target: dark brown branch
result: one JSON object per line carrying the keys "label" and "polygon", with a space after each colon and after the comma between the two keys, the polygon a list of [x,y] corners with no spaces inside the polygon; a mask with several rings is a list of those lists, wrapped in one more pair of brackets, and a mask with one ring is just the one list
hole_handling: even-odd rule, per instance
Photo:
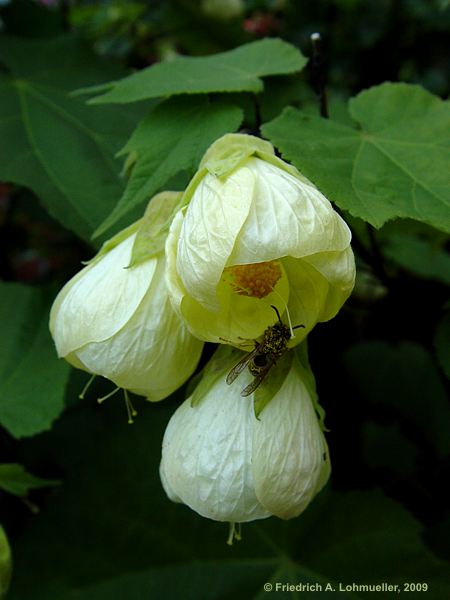
{"label": "dark brown branch", "polygon": [[326,71],[323,48],[322,41],[320,33],[313,33],[311,36],[311,40],[313,52],[310,65],[311,73],[311,82],[318,98],[320,114],[323,118],[329,118],[328,103],[326,89]]}

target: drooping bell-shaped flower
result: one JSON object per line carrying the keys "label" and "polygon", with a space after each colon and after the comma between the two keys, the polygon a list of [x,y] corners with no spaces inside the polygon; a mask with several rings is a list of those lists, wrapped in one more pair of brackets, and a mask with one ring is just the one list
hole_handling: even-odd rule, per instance
{"label": "drooping bell-shaped flower", "polygon": [[274,515],[286,519],[298,516],[327,482],[330,471],[328,449],[316,411],[318,408],[311,371],[303,366],[295,355],[278,388],[255,413],[254,402],[258,390],[245,399],[240,394],[241,386],[249,383],[252,376],[246,371],[233,384],[227,385],[223,371],[216,367],[223,362],[220,358],[207,371],[193,395],[178,408],[168,424],[163,441],[160,475],[165,491],[171,500],[184,503],[204,517],[236,523],[265,518]]}
{"label": "drooping bell-shaped flower", "polygon": [[66,284],[55,300],[50,315],[50,328],[59,355],[76,367],[110,379],[118,386],[155,401],[165,398],[186,381],[197,365],[203,344],[191,335],[171,306],[165,279],[164,243],[170,223],[170,218],[182,194],[161,193],[152,200],[143,219],[120,233],[104,245],[97,257]]}
{"label": "drooping bell-shaped flower", "polygon": [[243,338],[256,339],[277,319],[272,304],[294,324],[304,325],[290,345],[301,342],[317,322],[331,319],[339,310],[354,286],[355,269],[349,228],[324,196],[294,168],[275,156],[272,145],[255,137],[241,134],[228,134],[216,141],[205,154],[198,171],[185,192],[183,204],[189,204],[175,215],[166,245],[168,286],[174,306],[196,336],[205,340],[219,342],[227,340],[238,346]]}

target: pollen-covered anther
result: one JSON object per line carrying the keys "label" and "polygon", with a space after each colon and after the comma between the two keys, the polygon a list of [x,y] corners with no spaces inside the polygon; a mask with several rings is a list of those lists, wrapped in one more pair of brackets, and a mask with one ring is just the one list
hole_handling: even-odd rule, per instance
{"label": "pollen-covered anther", "polygon": [[282,275],[281,267],[277,261],[270,261],[266,262],[238,265],[225,268],[224,273],[225,279],[237,294],[251,297],[264,298],[272,292]]}

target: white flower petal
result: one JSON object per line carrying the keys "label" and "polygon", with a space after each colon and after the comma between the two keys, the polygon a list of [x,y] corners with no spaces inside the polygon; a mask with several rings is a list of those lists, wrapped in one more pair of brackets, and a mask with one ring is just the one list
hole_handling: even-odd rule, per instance
{"label": "white flower petal", "polygon": [[168,497],[172,502],[179,503],[183,503],[182,501],[176,494],[171,487],[165,473],[165,469],[163,464],[161,461],[159,472],[162,485],[165,492]]}
{"label": "white flower petal", "polygon": [[110,338],[101,342],[88,344],[77,351],[77,356],[88,369],[110,379],[118,386],[144,396],[153,401],[160,400],[168,396],[185,382],[194,370],[199,360],[203,344],[191,335],[175,313],[170,303],[164,276],[165,262],[161,256],[147,292],[138,308],[123,328]]}
{"label": "white flower petal", "polygon": [[253,473],[256,495],[263,506],[275,515],[285,519],[292,518],[299,515],[306,507],[320,488],[328,480],[329,470],[328,449],[308,392],[294,366],[293,366],[280,390],[260,414],[260,420],[254,424],[253,445]]}
{"label": "white flower petal", "polygon": [[75,353],[70,353],[64,357],[64,361],[65,360],[71,365],[75,368],[86,371],[92,374],[92,370],[91,372],[88,367],[82,363]]}
{"label": "white flower petal", "polygon": [[[264,152],[237,163],[234,159],[253,147],[251,136],[233,135],[219,139],[206,154],[213,153],[214,172],[222,174],[220,178],[200,170],[191,182],[187,196],[190,201],[184,218],[181,212],[174,221],[166,246],[168,257],[168,287],[175,309],[194,335],[206,341],[239,343],[239,338],[256,339],[274,322],[272,304],[295,324],[305,324],[305,330],[297,330],[295,343],[299,343],[317,322],[327,320],[336,314],[349,295],[354,283],[354,261],[350,247],[351,235],[350,230],[325,197],[292,167]],[[272,262],[290,266],[288,275],[261,289],[255,270],[254,280],[249,268],[244,280],[246,286],[232,288],[233,268],[239,265],[263,264]],[[260,289],[264,291],[253,295],[246,292]]]}
{"label": "white flower petal", "polygon": [[304,261],[314,267],[328,282],[329,288],[324,307],[321,315],[318,321],[326,321],[334,317],[351,294],[354,286],[356,273],[354,255],[350,246],[341,252],[325,252],[305,257]]}
{"label": "white flower petal", "polygon": [[241,397],[237,386],[228,386],[221,377],[197,406],[192,407],[189,398],[180,406],[172,417],[166,430],[163,443],[161,469],[164,475],[167,488],[172,496],[178,497],[191,508],[203,516],[219,521],[242,522],[268,517],[270,513],[261,506],[256,498],[253,485],[251,461],[252,453],[252,431],[255,418],[251,401]]}
{"label": "white flower petal", "polygon": [[135,312],[147,291],[156,268],[156,260],[150,260],[132,269],[126,269],[130,261],[132,247],[135,235],[131,235],[99,260],[86,267],[63,288],[56,299],[51,311],[50,326],[59,356],[63,357],[90,342],[99,342],[112,336],[123,327]]}
{"label": "white flower petal", "polygon": [[239,346],[243,339],[255,339],[262,335],[266,328],[276,321],[276,316],[271,305],[276,305],[282,314],[289,297],[289,286],[287,280],[284,276],[273,292],[267,296],[263,300],[233,293],[229,287],[226,295],[227,284],[220,283],[217,290],[220,307],[219,311],[208,311],[195,299],[189,295],[176,269],[176,242],[181,232],[183,217],[181,210],[174,218],[166,244],[166,256],[167,260],[166,281],[173,306],[180,318],[184,319],[190,331],[198,338],[206,341],[219,342],[226,340]]}
{"label": "white flower petal", "polygon": [[313,185],[309,185],[283,170],[267,162],[257,158],[250,158],[244,167],[236,171],[233,176],[236,180],[249,169],[255,177],[254,199],[247,218],[237,238],[232,257],[227,264],[242,264],[274,260],[284,256],[303,257],[317,252],[342,250],[349,245],[351,236],[348,226],[333,209],[330,203]]}
{"label": "white flower petal", "polygon": [[198,302],[211,310],[217,309],[216,288],[222,275],[223,270],[233,249],[235,240],[247,216],[253,197],[255,180],[251,170],[239,168],[239,177],[233,175],[223,180],[208,173],[198,185],[188,206],[181,230],[178,243],[177,260],[177,269],[188,293],[194,296]]}
{"label": "white flower petal", "polygon": [[[289,344],[291,347],[301,342],[319,321],[323,311],[329,289],[328,281],[317,271],[302,259],[295,259],[287,256],[283,261],[283,265],[290,283],[290,291],[288,307],[289,315],[293,326],[302,324],[305,327],[294,331],[295,337]],[[283,317],[285,321],[287,317]]]}
{"label": "white flower petal", "polygon": [[175,311],[181,316],[181,305],[183,298],[187,293],[183,283],[177,271],[177,252],[180,235],[184,219],[183,213],[180,209],[176,214],[171,224],[165,245],[166,269],[165,275],[167,288]]}

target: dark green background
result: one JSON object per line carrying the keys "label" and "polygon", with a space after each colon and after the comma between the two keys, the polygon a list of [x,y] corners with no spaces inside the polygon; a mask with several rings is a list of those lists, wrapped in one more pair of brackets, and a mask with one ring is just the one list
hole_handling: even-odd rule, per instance
{"label": "dark green background", "polygon": [[[105,381],[96,382],[83,402],[76,399],[87,377],[67,369],[52,358],[52,344],[46,332],[47,307],[56,291],[95,250],[89,235],[116,204],[124,188],[120,161],[114,158],[150,105],[90,106],[66,96],[72,89],[115,79],[160,59],[163,43],[184,54],[199,55],[226,50],[259,38],[244,29],[261,14],[266,18],[263,36],[278,36],[298,46],[305,56],[311,56],[310,33],[322,32],[332,116],[343,122],[342,101],[363,89],[389,80],[420,84],[444,99],[449,92],[447,40],[450,22],[448,3],[441,0],[341,0],[317,2],[246,1],[243,15],[227,22],[202,15],[197,2],[67,2],[47,9],[34,2],[16,0],[1,8],[0,59],[3,77],[25,78],[31,103],[34,91],[51,90],[46,97],[88,126],[80,145],[89,156],[89,174],[81,177],[74,196],[51,186],[32,155],[5,179],[0,210],[1,277],[5,285],[15,282],[28,287],[2,293],[2,321],[21,333],[12,345],[13,332],[0,340],[0,462],[20,463],[37,476],[63,482],[59,485],[31,491],[28,499],[40,510],[35,515],[21,499],[0,490],[0,519],[11,541],[14,558],[12,599],[266,598],[263,582],[378,583],[427,582],[428,593],[409,593],[408,597],[440,600],[449,596],[449,498],[444,484],[449,478],[448,391],[449,340],[448,293],[449,271],[448,240],[444,233],[416,221],[392,221],[377,230],[344,213],[352,226],[360,280],[354,294],[334,321],[316,327],[309,339],[310,357],[326,419],[333,471],[330,483],[300,518],[285,522],[275,519],[244,525],[242,542],[226,546],[227,526],[203,519],[166,498],[158,477],[161,442],[166,424],[185,392],[154,406],[135,398],[139,415],[133,426],[127,425],[125,408],[118,396],[98,407],[94,399],[112,389]],[[268,78],[259,109],[263,122],[275,118],[287,103],[316,116],[317,110],[307,68],[301,75]],[[31,420],[8,405],[8,380],[15,357],[30,386],[20,393]],[[42,413],[37,381],[42,378],[41,357],[55,362],[59,380],[45,376],[54,394]],[[65,228],[75,217],[77,202],[89,201],[99,198],[93,221],[76,225],[77,236]],[[253,130],[258,124],[251,95],[229,94],[244,112],[243,126]],[[57,169],[64,163],[64,135],[48,140]],[[0,152],[11,155],[21,140],[4,129]],[[190,163],[172,184],[181,189],[196,166]],[[59,123],[51,110],[42,117],[50,133]],[[292,597],[327,599],[334,594],[303,592]],[[91,134],[104,136],[102,147],[91,145]],[[46,66],[59,70],[53,80],[45,71]],[[340,593],[339,598],[357,598],[369,595]],[[67,410],[55,422],[64,402]],[[118,227],[132,221],[130,213]],[[48,48],[41,57],[37,48]]]}

